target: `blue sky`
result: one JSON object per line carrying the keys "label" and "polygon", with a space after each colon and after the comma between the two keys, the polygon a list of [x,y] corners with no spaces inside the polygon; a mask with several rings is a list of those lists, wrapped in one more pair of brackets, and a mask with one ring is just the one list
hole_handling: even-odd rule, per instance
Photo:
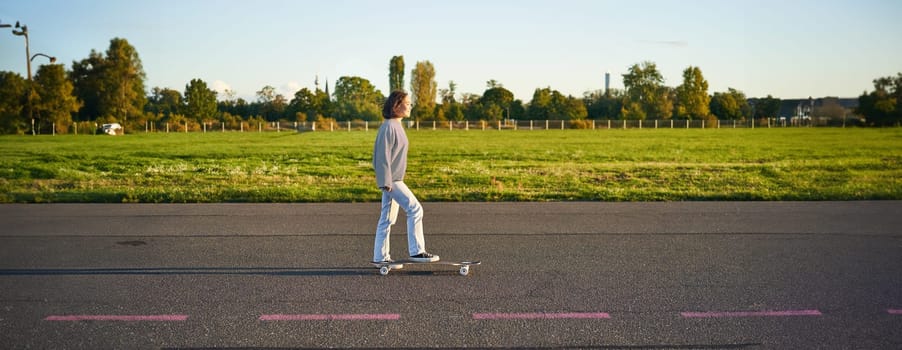
{"label": "blue sky", "polygon": [[[623,88],[621,75],[632,65],[644,61],[655,61],[668,86],[680,85],[684,68],[698,65],[709,83],[709,94],[735,88],[754,98],[770,95],[786,99],[829,96],[854,97],[873,88],[872,79],[902,72],[902,0],[830,1],[797,0],[783,1],[682,0],[596,1],[547,0],[481,1],[373,1],[355,0],[321,1],[153,0],[19,0],[0,3],[0,23],[13,24],[18,20],[29,27],[31,52],[56,56],[66,67],[89,56],[90,50],[105,51],[113,37],[125,38],[137,49],[147,75],[146,88],[165,87],[182,91],[191,79],[199,78],[218,90],[229,88],[245,99],[255,100],[255,92],[269,84],[290,99],[298,88],[312,88],[318,74],[321,88],[328,78],[331,90],[339,76],[361,76],[388,94],[388,66],[391,56],[404,55],[407,85],[416,61],[432,61],[440,89],[455,81],[459,93],[483,94],[487,80],[495,79],[526,103],[536,88],[548,87],[579,98],[586,91],[604,88],[604,72],[611,72],[613,88]],[[23,38],[0,32],[0,70],[26,73]],[[35,58],[33,71],[48,60]]]}

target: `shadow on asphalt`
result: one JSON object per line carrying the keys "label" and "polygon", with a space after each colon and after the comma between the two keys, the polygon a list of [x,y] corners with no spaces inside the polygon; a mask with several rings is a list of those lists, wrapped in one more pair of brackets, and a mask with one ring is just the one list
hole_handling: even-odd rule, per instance
{"label": "shadow on asphalt", "polygon": [[257,267],[253,268],[233,267],[198,268],[162,267],[160,268],[82,268],[60,269],[0,269],[0,276],[45,276],[74,275],[250,275],[273,276],[341,276],[378,275],[378,270],[374,268],[358,267],[320,267],[314,268],[292,267]]}
{"label": "shadow on asphalt", "polygon": [[[591,346],[572,346],[550,347],[481,347],[465,348],[471,350],[519,350],[524,349],[547,350],[580,349],[671,349],[679,350],[704,349],[740,349],[763,346],[761,343],[743,343],[741,344],[715,344],[711,345],[703,344],[675,345],[668,345],[664,344],[654,345],[613,345]],[[416,349],[437,350],[441,350],[462,349],[460,348],[439,347],[415,348],[400,348],[396,347],[382,348],[311,348],[301,347],[297,348],[281,347],[241,347],[239,348],[163,348],[163,350],[266,350],[306,350],[339,349],[372,350],[392,349],[411,350]]]}

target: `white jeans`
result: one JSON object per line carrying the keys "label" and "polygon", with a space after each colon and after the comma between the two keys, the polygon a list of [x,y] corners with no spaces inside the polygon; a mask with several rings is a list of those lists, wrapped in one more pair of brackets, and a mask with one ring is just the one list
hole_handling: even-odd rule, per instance
{"label": "white jeans", "polygon": [[407,218],[408,242],[408,252],[411,257],[425,252],[425,243],[423,235],[423,227],[422,223],[423,211],[421,204],[402,180],[393,183],[392,191],[383,191],[381,206],[381,215],[377,225],[373,261],[383,261],[391,259],[389,238],[392,225],[396,222],[399,207],[405,211]]}

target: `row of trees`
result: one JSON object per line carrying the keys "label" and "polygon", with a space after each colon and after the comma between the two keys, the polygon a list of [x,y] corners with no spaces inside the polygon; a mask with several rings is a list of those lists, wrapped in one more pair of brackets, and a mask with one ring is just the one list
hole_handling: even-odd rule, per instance
{"label": "row of trees", "polygon": [[[154,87],[148,97],[145,92],[145,74],[137,50],[124,39],[114,37],[105,53],[92,50],[88,58],[72,63],[72,70],[67,72],[61,64],[41,65],[31,83],[14,72],[0,72],[0,133],[49,132],[53,125],[62,133],[74,122],[121,122],[128,129],[143,128],[147,124],[220,121],[231,126],[246,121],[381,120],[381,105],[386,96],[368,80],[361,77],[340,77],[331,95],[327,90],[302,88],[289,98],[280,94],[270,85],[256,92],[256,101],[247,101],[228,90],[221,97],[200,79],[191,79],[183,91]],[[435,68],[430,61],[421,61],[412,68],[409,87],[414,105],[412,118],[424,121],[500,120],[505,119],[539,120],[628,119],[738,120],[777,117],[781,100],[770,96],[762,99],[750,99],[737,89],[709,94],[709,85],[698,66],[684,69],[682,83],[676,87],[667,87],[654,62],[635,63],[623,76],[624,90],[586,92],[582,97],[567,96],[549,87],[536,89],[530,101],[525,103],[495,80],[489,80],[483,94],[459,93],[453,80],[441,89],[435,81]],[[896,77],[875,79],[875,91],[861,95],[859,112],[873,124],[890,125],[902,121],[902,72]],[[405,64],[403,56],[394,56],[389,63],[389,85],[392,90],[405,89]]]}

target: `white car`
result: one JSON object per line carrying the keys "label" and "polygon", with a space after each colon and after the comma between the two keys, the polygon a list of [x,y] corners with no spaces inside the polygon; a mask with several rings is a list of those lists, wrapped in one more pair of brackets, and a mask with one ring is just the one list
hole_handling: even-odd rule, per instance
{"label": "white car", "polygon": [[123,133],[123,129],[121,125],[118,123],[113,123],[109,124],[103,124],[102,129],[103,132],[110,135],[119,135]]}

